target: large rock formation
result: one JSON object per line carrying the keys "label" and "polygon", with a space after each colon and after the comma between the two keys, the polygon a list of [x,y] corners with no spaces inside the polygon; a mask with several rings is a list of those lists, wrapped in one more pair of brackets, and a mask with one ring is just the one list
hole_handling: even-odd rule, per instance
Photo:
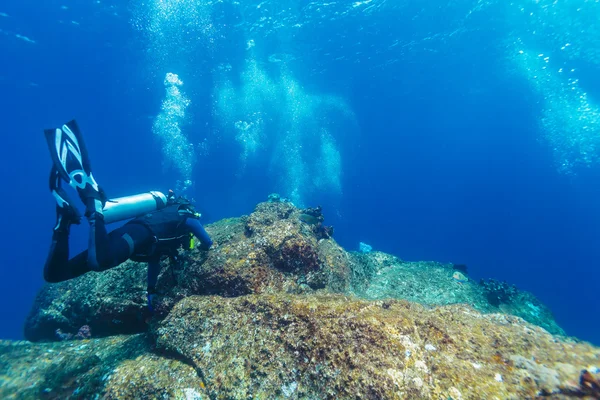
{"label": "large rock formation", "polygon": [[99,398],[115,400],[120,399],[165,398],[172,399],[209,398],[201,395],[204,391],[204,386],[193,367],[177,359],[163,357],[152,352],[152,345],[146,333],[128,336],[117,336],[99,339],[38,344],[26,342],[14,342],[0,341],[0,399],[90,399]]}
{"label": "large rock formation", "polygon": [[368,254],[353,254],[351,270],[355,272],[360,271],[362,283],[354,282],[354,291],[359,297],[373,300],[390,298],[403,299],[427,305],[444,305],[462,303],[470,305],[479,311],[486,313],[500,312],[521,317],[527,321],[540,326],[554,334],[564,334],[563,330],[558,326],[550,310],[529,292],[520,291],[515,287],[504,282],[487,280],[477,283],[472,281],[460,282],[453,278],[453,265],[445,265],[434,262],[407,262],[385,253],[373,252]]}
{"label": "large rock formation", "polygon": [[[406,262],[381,252],[348,253],[331,238],[332,230],[324,225],[320,209],[301,210],[286,202],[260,203],[251,215],[218,222],[206,227],[217,244],[208,252],[194,250],[164,264],[158,287],[160,295],[154,316],[147,314],[145,294],[146,266],[130,262],[104,273],[91,273],[74,280],[42,288],[25,326],[27,339],[52,343],[0,342],[0,398],[159,398],[205,399],[270,398],[325,399],[343,398],[392,399],[471,399],[600,396],[600,386],[593,377],[600,360],[600,349],[554,334],[563,334],[546,307],[531,295],[504,283],[489,281],[479,283],[457,278],[453,266],[430,262]],[[90,326],[94,339],[60,341],[85,325]],[[87,327],[77,337],[85,339]]]}
{"label": "large rock formation", "polygon": [[[510,301],[497,307],[489,303],[483,286],[471,281],[460,283],[453,279],[453,266],[430,262],[405,262],[393,256],[379,252],[365,254],[346,252],[329,236],[319,209],[301,210],[286,202],[266,202],[258,205],[253,213],[248,216],[223,220],[206,227],[217,244],[210,252],[195,250],[182,254],[178,262],[165,261],[158,285],[160,295],[159,316],[164,316],[178,300],[193,295],[216,295],[227,297],[266,293],[310,293],[319,289],[355,295],[367,299],[399,298],[430,305],[466,303],[483,312],[502,312],[517,315],[554,333],[562,333],[547,308],[531,295],[523,292],[515,292]],[[127,261],[121,266],[102,273],[89,273],[71,281],[45,286],[40,292],[26,323],[25,333],[27,340],[56,340],[55,330],[76,332],[81,325],[89,325],[94,333],[101,336],[145,331],[147,314],[145,293],[146,265]]]}
{"label": "large rock formation", "polygon": [[179,301],[164,320],[153,320],[149,334],[37,344],[0,342],[0,398],[39,398],[54,399],[77,398],[133,399],[146,398],[213,399],[524,399],[549,397],[559,399],[600,396],[591,374],[580,383],[581,369],[596,371],[600,358],[600,350],[588,344],[556,336],[519,318],[502,314],[481,314],[465,304],[428,308],[412,302],[393,300],[364,301],[325,292],[301,295],[279,294],[255,294],[230,298],[218,296],[192,296]]}

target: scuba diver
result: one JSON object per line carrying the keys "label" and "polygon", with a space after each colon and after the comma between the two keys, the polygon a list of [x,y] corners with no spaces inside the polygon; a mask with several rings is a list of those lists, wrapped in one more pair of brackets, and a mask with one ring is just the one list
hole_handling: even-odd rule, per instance
{"label": "scuba diver", "polygon": [[[181,196],[176,197],[172,190],[167,196],[159,192],[152,192],[109,200],[94,178],[83,139],[76,122],[72,120],[61,127],[44,131],[53,161],[50,177],[50,189],[57,203],[56,210],[57,221],[53,231],[51,246],[44,269],[44,279],[50,283],[65,281],[92,271],[100,272],[117,266],[128,260],[148,262],[148,276],[147,297],[149,310],[153,312],[152,305],[155,294],[161,259],[165,257],[177,257],[179,247],[190,248],[194,247],[193,235],[201,241],[200,249],[209,250],[213,243],[199,220],[200,214],[196,213],[190,201]],[[82,216],[61,185],[63,180],[76,190],[85,207],[85,214],[90,226],[88,249],[69,260],[69,233],[71,224],[80,224]],[[106,223],[134,218],[119,228],[107,233]]]}

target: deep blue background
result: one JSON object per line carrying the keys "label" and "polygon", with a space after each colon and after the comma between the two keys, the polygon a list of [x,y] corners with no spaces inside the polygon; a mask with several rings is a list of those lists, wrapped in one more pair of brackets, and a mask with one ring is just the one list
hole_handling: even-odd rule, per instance
{"label": "deep blue background", "polygon": [[[505,72],[493,50],[482,53],[472,48],[446,49],[435,55],[415,55],[409,63],[399,63],[373,74],[360,63],[350,65],[309,56],[293,67],[295,76],[308,90],[343,96],[357,115],[359,136],[336,136],[343,156],[343,196],[320,193],[306,200],[307,205],[323,204],[327,222],[335,224],[337,240],[348,249],[357,249],[359,240],[404,259],[466,263],[473,278],[488,277],[503,279],[535,294],[554,311],[560,325],[570,334],[600,344],[598,287],[599,277],[597,242],[600,238],[599,169],[591,168],[572,178],[556,173],[550,151],[540,139],[538,102],[527,83]],[[162,168],[162,152],[151,131],[152,117],[158,113],[163,96],[162,71],[155,78],[148,70],[145,44],[137,40],[126,9],[119,9],[119,17],[111,15],[110,9],[90,4],[60,11],[60,2],[7,1],[0,8],[12,17],[0,19],[1,31],[19,33],[37,40],[36,44],[27,43],[9,34],[0,34],[0,114],[3,127],[0,166],[3,172],[2,199],[3,212],[0,293],[1,338],[21,339],[23,321],[42,282],[42,269],[54,222],[54,203],[46,188],[50,161],[41,131],[76,117],[84,132],[97,179],[112,197],[153,189],[167,190],[177,177]],[[195,173],[194,197],[212,220],[251,212],[255,204],[277,189],[263,174],[263,169],[251,166],[242,180],[235,178],[239,149],[228,143],[212,147],[212,154],[199,161]],[[190,130],[197,140],[214,128],[210,110],[211,76],[197,72],[194,81],[185,80],[192,89],[194,122]],[[236,69],[246,37],[232,29],[214,54],[214,63],[228,61]],[[345,28],[343,20],[333,26],[310,30],[313,42]],[[86,228],[77,227],[72,235],[75,251],[84,248]],[[346,41],[378,42],[377,36],[352,38],[353,22],[348,22]],[[339,44],[328,41],[321,47],[341,51]],[[217,19],[224,26],[236,21],[234,17]],[[317,64],[324,71],[315,76],[312,67]],[[482,47],[491,38],[478,35]],[[412,27],[398,27],[398,36]],[[588,82],[592,94],[600,88]]]}

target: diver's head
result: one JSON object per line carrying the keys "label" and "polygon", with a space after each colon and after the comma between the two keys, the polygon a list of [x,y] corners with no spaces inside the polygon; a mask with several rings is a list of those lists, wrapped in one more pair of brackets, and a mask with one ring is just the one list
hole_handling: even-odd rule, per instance
{"label": "diver's head", "polygon": [[201,218],[201,214],[196,211],[193,205],[193,201],[190,200],[182,195],[176,196],[173,190],[169,189],[167,196],[167,205],[178,205],[178,212],[181,214],[187,214],[192,215],[197,218]]}
{"label": "diver's head", "polygon": [[176,195],[174,191],[170,188],[167,195],[167,205],[180,204],[188,205],[192,205],[193,201],[182,195]]}

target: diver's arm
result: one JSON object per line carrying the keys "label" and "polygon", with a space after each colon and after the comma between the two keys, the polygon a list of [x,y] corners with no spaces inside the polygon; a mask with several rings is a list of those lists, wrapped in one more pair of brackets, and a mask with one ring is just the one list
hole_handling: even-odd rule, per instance
{"label": "diver's arm", "polygon": [[201,242],[200,248],[203,250],[208,250],[212,246],[213,242],[201,223],[200,223],[198,219],[194,218],[187,218],[185,222],[192,232]]}

